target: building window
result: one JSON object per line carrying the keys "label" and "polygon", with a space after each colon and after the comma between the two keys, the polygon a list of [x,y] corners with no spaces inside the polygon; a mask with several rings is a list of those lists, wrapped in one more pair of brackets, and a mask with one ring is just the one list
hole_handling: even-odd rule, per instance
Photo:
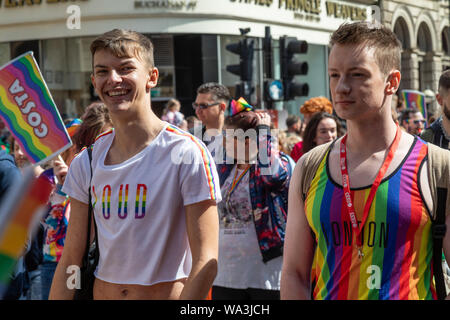
{"label": "building window", "polygon": [[154,62],[159,72],[159,77],[157,87],[152,88],[151,95],[153,101],[163,100],[167,100],[175,96],[175,71],[174,54],[173,37],[170,35],[147,35],[151,40],[154,46]]}
{"label": "building window", "polygon": [[399,40],[402,44],[402,49],[406,49],[410,48],[410,38],[409,34],[405,20],[401,17],[400,16],[395,23],[394,30],[394,32],[397,36]]}
{"label": "building window", "polygon": [[72,118],[80,116],[88,105],[97,98],[92,87],[90,76],[92,72],[91,54],[89,47],[94,38],[84,38],[50,39],[42,41],[42,65],[41,67],[44,78],[63,119]]}

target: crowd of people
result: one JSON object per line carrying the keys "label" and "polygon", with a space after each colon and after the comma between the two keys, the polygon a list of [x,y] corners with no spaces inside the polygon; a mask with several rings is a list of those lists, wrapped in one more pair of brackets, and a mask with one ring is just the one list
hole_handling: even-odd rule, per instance
{"label": "crowd of people", "polygon": [[[404,107],[396,95],[400,82],[400,44],[389,29],[360,22],[341,25],[333,34],[330,42],[329,73],[332,102],[324,96],[310,98],[299,109],[299,115],[290,115],[286,120],[287,130],[275,130],[269,114],[252,106],[242,99],[233,100],[226,86],[213,82],[202,84],[192,105],[196,116],[184,117],[179,100],[169,100],[160,120],[148,105],[151,89],[158,83],[158,70],[154,64],[152,42],[138,32],[116,29],[99,36],[91,45],[93,64],[92,82],[100,100],[89,105],[79,119],[67,119],[66,127],[74,143],[72,147],[45,165],[34,167],[36,176],[47,175],[54,181],[54,190],[38,232],[27,244],[14,272],[6,299],[73,299],[75,291],[67,286],[67,268],[72,265],[81,266],[88,235],[95,233],[99,258],[93,290],[94,299],[233,299],[246,300],[309,299],[436,299],[437,295],[432,279],[433,236],[430,231],[439,210],[435,195],[436,187],[448,187],[449,177],[434,177],[434,167],[448,174],[450,159],[450,69],[441,75],[437,100],[442,107],[442,116],[426,120],[418,109]],[[20,179],[20,169],[31,165],[11,136],[0,154],[0,206],[4,192],[13,181]],[[443,239],[443,252],[450,252],[450,238],[447,234]],[[87,228],[90,207],[94,214],[92,231]],[[450,210],[450,191],[446,201],[445,218]],[[442,254],[444,272],[450,274]],[[442,149],[433,149],[427,142],[438,145]],[[1,127],[3,138],[9,134]]]}

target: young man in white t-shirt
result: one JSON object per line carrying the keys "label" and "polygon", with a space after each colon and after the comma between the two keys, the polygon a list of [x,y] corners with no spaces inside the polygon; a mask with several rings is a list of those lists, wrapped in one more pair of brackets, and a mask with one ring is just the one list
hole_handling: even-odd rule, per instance
{"label": "young man in white t-shirt", "polygon": [[72,211],[64,251],[56,271],[50,294],[50,299],[72,299],[75,292],[67,287],[67,268],[72,265],[81,265],[86,241],[88,218],[88,190],[91,185],[92,200],[97,227],[100,258],[95,274],[94,299],[205,299],[217,273],[218,243],[218,217],[216,205],[221,199],[216,169],[208,150],[198,139],[157,118],[150,106],[150,90],[157,85],[158,71],[153,64],[153,47],[149,39],[136,32],[115,29],[102,35],[92,43],[93,68],[92,83],[100,98],[108,108],[115,129],[98,137],[92,149],[92,183],[87,152],[83,151],[72,161],[63,189],[70,197]]}

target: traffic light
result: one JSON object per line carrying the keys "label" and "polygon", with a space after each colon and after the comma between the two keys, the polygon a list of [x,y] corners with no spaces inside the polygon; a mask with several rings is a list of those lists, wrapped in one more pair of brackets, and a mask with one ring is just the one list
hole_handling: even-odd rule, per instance
{"label": "traffic light", "polygon": [[240,63],[237,65],[227,65],[226,68],[227,71],[240,77],[240,81],[252,81],[253,73],[253,65],[254,43],[254,39],[241,39],[238,43],[233,43],[226,46],[226,49],[231,52],[239,55],[240,59]]}
{"label": "traffic light", "polygon": [[308,66],[307,62],[299,62],[294,59],[294,54],[303,54],[307,52],[308,48],[308,44],[306,41],[298,40],[295,38],[284,36],[279,38],[280,55],[281,75],[284,91],[284,100],[291,100],[298,96],[307,96],[309,92],[309,87],[307,83],[296,83],[294,79],[295,75],[304,75],[308,73]]}

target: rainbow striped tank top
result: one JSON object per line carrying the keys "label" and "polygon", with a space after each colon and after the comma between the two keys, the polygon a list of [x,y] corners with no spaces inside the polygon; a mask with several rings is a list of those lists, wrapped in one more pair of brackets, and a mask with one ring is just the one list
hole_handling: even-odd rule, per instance
{"label": "rainbow striped tank top", "polygon": [[[359,239],[363,239],[363,259],[359,258],[351,224],[345,205],[342,186],[331,179],[328,168],[328,152],[322,161],[312,182],[305,201],[305,210],[308,222],[314,234],[317,246],[315,251],[311,276],[313,284],[313,299],[348,299],[352,300],[369,299],[436,299],[432,275],[432,248],[431,217],[419,190],[418,173],[426,157],[428,148],[423,140],[416,138],[402,164],[389,176],[383,179],[378,189],[367,219]],[[369,196],[370,186],[363,188],[351,189],[352,196],[358,221],[361,221],[365,200]]]}

